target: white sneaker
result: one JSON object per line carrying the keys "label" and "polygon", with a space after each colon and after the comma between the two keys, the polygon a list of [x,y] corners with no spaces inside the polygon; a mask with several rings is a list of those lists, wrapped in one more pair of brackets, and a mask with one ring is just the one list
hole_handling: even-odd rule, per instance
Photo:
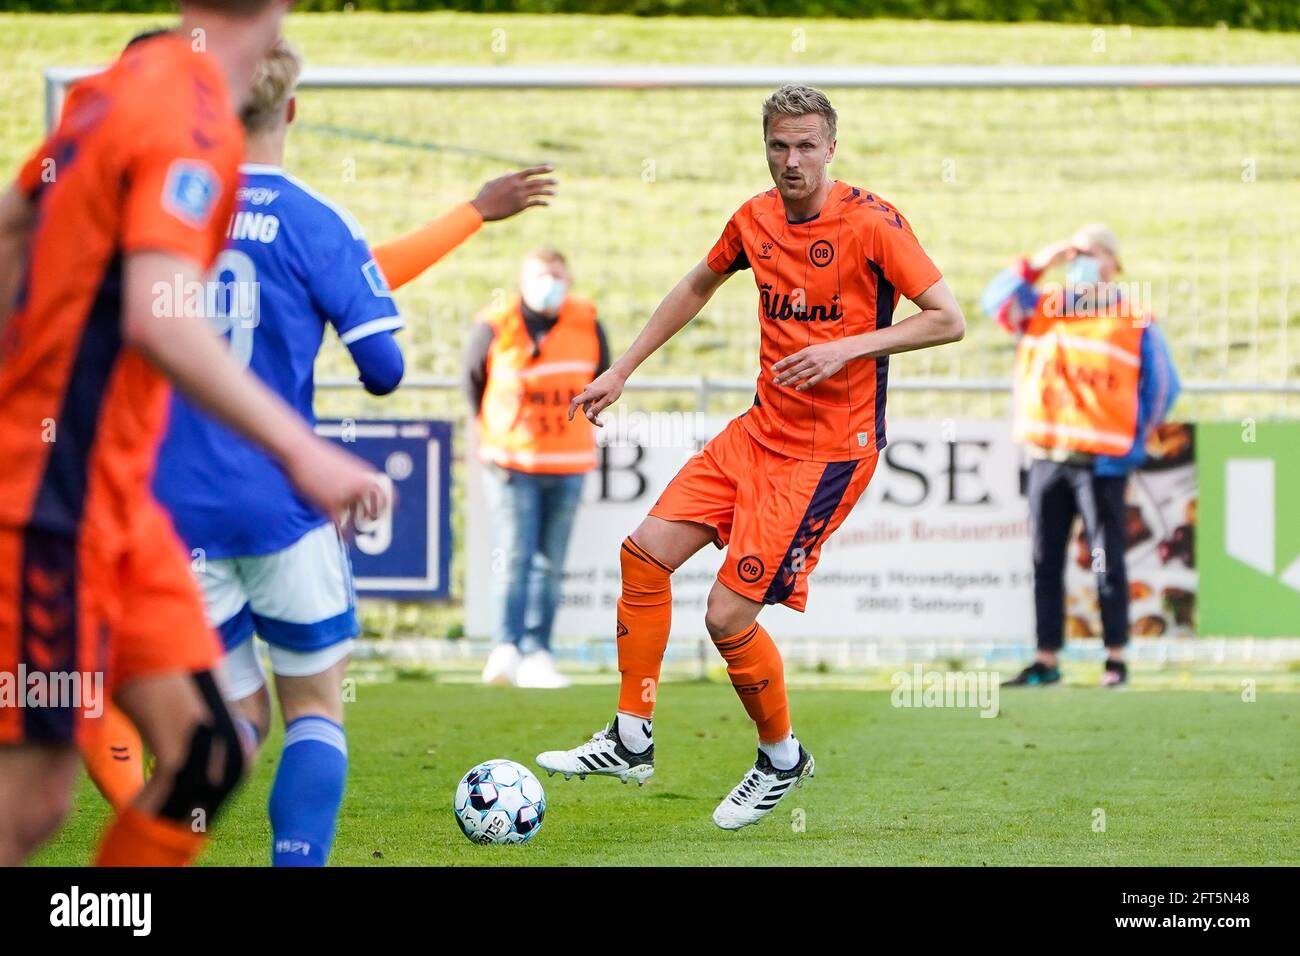
{"label": "white sneaker", "polygon": [[571,682],[556,669],[553,656],[547,650],[538,650],[525,655],[519,663],[515,675],[515,685],[524,688],[535,688],[552,689],[569,687]]}
{"label": "white sneaker", "polygon": [[521,656],[517,647],[511,643],[499,643],[491,652],[482,672],[482,682],[487,684],[512,685],[516,683],[516,674],[521,661]]}
{"label": "white sneaker", "polygon": [[591,740],[571,750],[543,752],[536,757],[536,763],[550,774],[562,773],[566,780],[576,774],[582,780],[589,774],[615,776],[625,784],[633,778],[640,786],[654,774],[654,748],[652,743],[643,753],[634,754],[623,745],[617,731],[617,720],[609,726],[593,735]]}
{"label": "white sneaker", "polygon": [[717,826],[725,830],[735,830],[758,822],[771,811],[787,793],[802,785],[804,779],[815,775],[815,764],[812,756],[800,745],[799,762],[790,770],[777,770],[763,751],[759,749],[756,764],[714,811],[713,820]]}

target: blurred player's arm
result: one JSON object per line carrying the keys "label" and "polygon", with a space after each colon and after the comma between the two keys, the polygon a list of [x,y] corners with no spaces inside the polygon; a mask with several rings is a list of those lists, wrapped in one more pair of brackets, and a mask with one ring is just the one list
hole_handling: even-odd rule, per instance
{"label": "blurred player's arm", "polygon": [[223,340],[202,321],[179,313],[184,303],[176,303],[174,308],[160,308],[164,288],[192,288],[206,277],[196,261],[168,252],[141,250],[127,254],[124,264],[123,337],[129,345],[162,371],[189,400],[277,458],[300,490],[327,515],[336,516],[352,511],[374,518],[386,504],[386,494],[375,473],[357,458],[316,437],[304,421],[253,375],[238,365]]}
{"label": "blurred player's arm", "polygon": [[636,368],[697,316],[716,291],[733,273],[716,271],[703,259],[683,277],[661,302],[627,351],[571,401],[568,414],[570,421],[579,407],[593,425],[604,426],[598,417],[599,413],[618,399],[627,379]]}
{"label": "blurred player's arm", "polygon": [[539,178],[552,170],[551,165],[540,165],[494,179],[484,184],[474,199],[456,206],[436,219],[396,239],[373,248],[373,253],[391,289],[397,289],[414,279],[474,234],[483,223],[509,218],[531,207],[550,205],[546,198],[554,195],[555,179]]}
{"label": "blurred player's arm", "polygon": [[800,391],[810,388],[837,372],[847,361],[874,358],[956,342],[964,337],[965,319],[960,306],[945,282],[941,279],[911,300],[921,311],[891,325],[856,335],[807,347],[773,364],[774,381],[779,385],[792,385]]}
{"label": "blurred player's arm", "polygon": [[35,217],[35,206],[25,192],[14,185],[0,199],[0,337],[4,333],[13,310],[27,259],[30,230]]}
{"label": "blurred player's arm", "polygon": [[1020,334],[1036,308],[1041,295],[1035,287],[1043,273],[1063,262],[1070,257],[1074,247],[1069,241],[1063,240],[1048,245],[1030,257],[1020,259],[996,275],[984,290],[980,300],[981,311],[993,318],[1007,331]]}
{"label": "blurred player's arm", "polygon": [[393,333],[385,331],[353,342],[348,345],[349,352],[358,370],[360,382],[369,394],[379,396],[387,395],[396,390],[404,375],[405,370],[404,357]]}

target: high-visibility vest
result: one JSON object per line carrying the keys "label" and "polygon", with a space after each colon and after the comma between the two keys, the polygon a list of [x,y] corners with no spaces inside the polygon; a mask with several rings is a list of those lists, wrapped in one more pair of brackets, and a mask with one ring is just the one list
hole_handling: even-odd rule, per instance
{"label": "high-visibility vest", "polygon": [[1088,315],[1067,314],[1062,293],[1043,295],[1019,342],[1016,355],[1014,418],[1014,438],[1050,450],[1063,450],[1097,455],[1122,456],[1130,451],[1136,438],[1142,333],[1149,320],[1123,303],[1088,310]]}
{"label": "high-visibility vest", "polygon": [[595,377],[600,351],[594,304],[572,294],[564,300],[556,322],[536,346],[527,329],[518,294],[496,308],[487,308],[477,317],[493,326],[495,334],[488,354],[486,386],[479,414],[480,458],[501,466],[530,473],[569,474],[590,471],[597,462],[593,427],[580,412],[568,421],[569,402]]}

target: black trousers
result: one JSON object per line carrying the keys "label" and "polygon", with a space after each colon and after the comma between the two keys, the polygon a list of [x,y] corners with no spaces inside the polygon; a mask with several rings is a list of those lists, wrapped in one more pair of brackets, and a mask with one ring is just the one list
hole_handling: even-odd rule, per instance
{"label": "black trousers", "polygon": [[1033,548],[1035,605],[1038,649],[1049,651],[1059,650],[1063,645],[1065,608],[1065,571],[1072,527],[1077,515],[1082,515],[1098,589],[1104,641],[1106,647],[1122,647],[1129,641],[1129,592],[1125,561],[1125,500],[1126,476],[1100,477],[1088,466],[1036,460],[1031,463],[1027,487]]}

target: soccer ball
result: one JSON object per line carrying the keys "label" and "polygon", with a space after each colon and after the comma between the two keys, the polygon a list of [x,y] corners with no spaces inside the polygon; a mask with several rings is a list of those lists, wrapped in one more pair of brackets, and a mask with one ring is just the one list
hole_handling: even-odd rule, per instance
{"label": "soccer ball", "polygon": [[469,840],[481,844],[516,844],[529,841],[541,827],[545,813],[545,796],[541,783],[530,770],[518,763],[504,759],[493,759],[472,768],[461,780],[457,788],[453,808],[462,831]]}

